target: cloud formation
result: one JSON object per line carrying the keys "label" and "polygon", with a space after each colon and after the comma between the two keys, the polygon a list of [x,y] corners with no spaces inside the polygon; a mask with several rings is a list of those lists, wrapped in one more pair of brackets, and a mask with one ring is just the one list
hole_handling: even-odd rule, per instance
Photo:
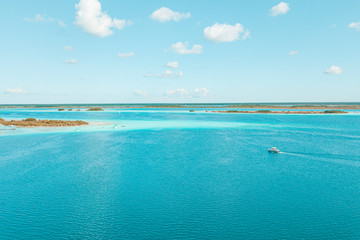
{"label": "cloud formation", "polygon": [[67,64],[76,64],[79,62],[75,59],[68,59],[70,60],[65,60],[64,63]]}
{"label": "cloud formation", "polygon": [[326,74],[333,75],[337,75],[343,73],[343,70],[338,66],[332,65],[329,69],[325,70],[324,74],[325,73]]}
{"label": "cloud formation", "polygon": [[295,50],[291,51],[289,53],[290,57],[291,56],[295,55],[299,53],[299,51]]}
{"label": "cloud formation", "polygon": [[182,71],[176,72],[174,72],[170,70],[166,70],[164,73],[158,74],[151,74],[149,73],[144,75],[144,77],[155,78],[179,78],[183,77],[183,73]]}
{"label": "cloud formation", "polygon": [[178,89],[174,90],[168,90],[165,92],[165,96],[170,97],[185,97],[189,95],[189,92],[187,90],[183,89]]}
{"label": "cloud formation", "polygon": [[242,39],[247,39],[250,35],[249,29],[245,31],[245,30],[243,26],[239,23],[234,24],[236,25],[221,24],[217,23],[210,27],[206,27],[204,30],[204,36],[209,40],[216,43],[223,42],[232,42],[236,40],[239,40],[242,34]]}
{"label": "cloud formation", "polygon": [[26,92],[26,91],[19,87],[16,88],[10,89],[8,89],[4,92],[7,94],[25,94]]}
{"label": "cloud formation", "polygon": [[138,97],[148,97],[148,95],[147,91],[139,90],[135,89],[134,91],[133,89],[133,94]]}
{"label": "cloud formation", "polygon": [[197,98],[205,97],[209,96],[210,91],[206,88],[201,88],[197,89],[194,89],[193,94],[192,92],[192,97]]}
{"label": "cloud formation", "polygon": [[134,52],[130,52],[126,53],[118,53],[118,57],[123,58],[127,58],[131,57],[135,55]]}
{"label": "cloud formation", "polygon": [[153,12],[150,16],[150,18],[156,21],[163,22],[173,21],[177,22],[183,19],[186,19],[191,17],[191,14],[189,13],[184,13],[176,12],[166,7],[161,7]]}
{"label": "cloud formation", "polygon": [[194,44],[192,48],[188,49],[188,43],[185,43],[179,42],[172,45],[171,48],[175,53],[180,54],[199,54],[203,52],[203,48],[202,45],[196,44]]}
{"label": "cloud formation", "polygon": [[351,28],[355,29],[356,31],[360,31],[360,22],[353,22],[349,24],[348,27]]}
{"label": "cloud formation", "polygon": [[173,62],[168,62],[166,65],[167,67],[172,68],[178,68],[179,66],[179,62],[175,61]]}
{"label": "cloud formation", "polygon": [[250,38],[250,31],[246,29],[244,33],[241,38],[244,40],[248,38]]}
{"label": "cloud formation", "polygon": [[131,23],[125,20],[120,20],[116,18],[112,18],[104,12],[102,10],[101,3],[97,0],[80,0],[78,4],[74,5],[77,11],[76,14],[76,18],[74,24],[82,28],[86,32],[92,35],[99,37],[104,37],[109,36],[113,34],[113,30],[111,29],[116,29],[120,30]]}
{"label": "cloud formation", "polygon": [[185,89],[181,88],[180,89],[172,90],[167,90],[164,95],[171,98],[201,98],[210,96],[210,91],[206,88],[197,88],[193,90],[189,91]]}
{"label": "cloud formation", "polygon": [[32,22],[46,22],[51,21],[51,18],[47,18],[44,16],[40,14],[36,14],[34,18],[25,18],[25,21]]}
{"label": "cloud formation", "polygon": [[284,2],[280,2],[279,4],[275,6],[270,9],[270,15],[274,17],[279,15],[286,14],[290,9],[289,4]]}
{"label": "cloud formation", "polygon": [[64,46],[64,50],[71,51],[74,49],[70,46]]}
{"label": "cloud formation", "polygon": [[25,18],[24,20],[29,22],[38,23],[43,22],[41,23],[53,22],[57,22],[61,27],[65,27],[66,25],[65,23],[59,20],[53,19],[55,18],[48,17],[44,15],[38,14],[36,14],[34,18]]}

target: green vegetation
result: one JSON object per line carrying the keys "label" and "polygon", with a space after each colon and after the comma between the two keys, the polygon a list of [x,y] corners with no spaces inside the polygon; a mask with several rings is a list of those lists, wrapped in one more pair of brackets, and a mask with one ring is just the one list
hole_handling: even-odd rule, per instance
{"label": "green vegetation", "polygon": [[264,106],[265,105],[255,104],[239,104],[235,105],[231,105],[227,106],[229,108],[260,108]]}
{"label": "green vegetation", "polygon": [[337,113],[347,113],[345,111],[337,110],[327,110],[323,112],[326,114]]}
{"label": "green vegetation", "polygon": [[195,110],[189,110],[189,112],[195,112]]}
{"label": "green vegetation", "polygon": [[92,107],[94,108],[90,108],[86,111],[104,111],[102,108],[98,107]]}
{"label": "green vegetation", "polygon": [[6,120],[0,118],[0,124],[3,125],[8,126],[29,127],[59,127],[78,126],[87,125],[90,123],[83,121],[79,120],[75,121],[55,120],[37,120],[33,118],[30,118],[22,120],[16,120],[4,121]]}
{"label": "green vegetation", "polygon": [[261,109],[265,108],[272,109],[303,109],[301,110],[310,109],[317,110],[322,109],[326,110],[339,109],[339,110],[344,109],[360,109],[360,105],[356,104],[352,105],[328,104],[329,105],[323,104],[294,104],[288,105],[276,104],[270,105],[272,104],[239,104],[237,105],[231,105],[223,107],[225,108],[243,108],[252,109],[256,108]]}
{"label": "green vegetation", "polygon": [[58,111],[65,111],[65,109],[61,108],[62,109],[58,109]]}
{"label": "green vegetation", "polygon": [[185,108],[185,106],[183,105],[171,105],[173,104],[169,105],[171,104],[167,105],[160,104],[158,105],[146,105],[143,107],[148,108]]}
{"label": "green vegetation", "polygon": [[72,111],[72,109],[68,109],[68,111]]}
{"label": "green vegetation", "polygon": [[75,110],[78,111],[82,111],[79,109]]}
{"label": "green vegetation", "polygon": [[267,114],[265,113],[278,114],[333,114],[346,113],[348,112],[338,110],[334,110],[316,111],[274,111],[266,110],[248,111],[230,110],[226,111],[213,111],[211,112],[224,113],[247,113],[251,114],[256,113],[262,113]]}
{"label": "green vegetation", "polygon": [[216,111],[214,112],[219,112],[234,113],[270,113],[273,112],[269,110],[265,110],[251,111],[247,111],[233,110],[230,110],[226,111]]}

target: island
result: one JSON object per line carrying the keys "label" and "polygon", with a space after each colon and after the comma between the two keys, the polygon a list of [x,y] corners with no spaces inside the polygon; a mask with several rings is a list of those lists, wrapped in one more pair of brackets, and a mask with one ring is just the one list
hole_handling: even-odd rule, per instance
{"label": "island", "polygon": [[348,113],[348,112],[337,110],[316,111],[277,111],[265,110],[249,111],[233,110],[229,110],[227,111],[212,111],[210,112],[217,113],[240,113],[265,114],[343,114]]}
{"label": "island", "polygon": [[38,120],[34,118],[29,118],[21,120],[11,120],[7,121],[1,118],[0,119],[0,125],[8,126],[27,127],[62,127],[79,126],[88,125],[89,123],[84,121],[78,120],[74,121],[64,120]]}
{"label": "island", "polygon": [[93,107],[91,108],[90,108],[86,111],[104,111],[102,108],[98,107]]}

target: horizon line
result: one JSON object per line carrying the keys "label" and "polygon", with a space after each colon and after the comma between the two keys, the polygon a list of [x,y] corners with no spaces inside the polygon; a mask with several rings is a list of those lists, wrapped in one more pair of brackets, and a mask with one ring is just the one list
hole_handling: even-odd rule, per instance
{"label": "horizon line", "polygon": [[231,105],[239,104],[237,105],[246,104],[244,105],[253,104],[360,104],[360,100],[359,102],[348,101],[350,102],[330,102],[326,101],[322,102],[321,101],[317,102],[212,102],[214,103],[209,102],[187,103],[181,103],[183,102],[175,103],[170,103],[166,102],[158,103],[160,102],[146,103],[32,103],[4,104],[0,104],[0,106],[20,106],[37,105],[41,105],[45,106],[48,105],[53,106],[53,105],[57,106],[64,105],[165,105],[163,104],[170,105],[192,105],[205,104],[209,105],[224,104],[233,104]]}

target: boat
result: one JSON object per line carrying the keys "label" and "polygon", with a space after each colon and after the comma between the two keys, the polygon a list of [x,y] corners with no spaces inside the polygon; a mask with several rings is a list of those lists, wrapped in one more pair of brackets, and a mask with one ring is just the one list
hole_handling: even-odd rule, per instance
{"label": "boat", "polygon": [[268,149],[268,152],[273,153],[280,153],[280,149],[279,151],[276,147],[271,147],[273,148]]}
{"label": "boat", "polygon": [[117,129],[117,125],[114,125],[114,129]]}

